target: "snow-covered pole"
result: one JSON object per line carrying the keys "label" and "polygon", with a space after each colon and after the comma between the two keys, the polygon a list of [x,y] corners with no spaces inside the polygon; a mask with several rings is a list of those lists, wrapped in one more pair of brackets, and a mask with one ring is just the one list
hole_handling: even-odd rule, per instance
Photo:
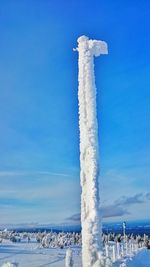
{"label": "snow-covered pole", "polygon": [[123,230],[124,242],[126,239],[126,222],[123,222]]}
{"label": "snow-covered pole", "polygon": [[69,249],[67,249],[66,254],[66,267],[73,267],[73,258],[72,251],[69,247]]}
{"label": "snow-covered pole", "polygon": [[[104,41],[90,40],[87,36],[82,36],[78,38],[78,45],[77,50],[79,54],[79,59],[78,63],[79,67],[79,79],[78,77],[79,85],[78,91],[79,107],[79,116],[80,138],[80,176],[82,192],[81,195],[81,214],[82,236],[82,261],[83,267],[91,267],[95,266],[95,263],[100,262],[101,247],[101,243],[100,236],[101,235],[99,211],[99,189],[98,185],[99,167],[99,158],[98,135],[98,131],[96,109],[96,91],[94,71],[94,56],[98,56],[101,54],[107,54],[107,45]],[[103,265],[99,265],[99,267]]]}

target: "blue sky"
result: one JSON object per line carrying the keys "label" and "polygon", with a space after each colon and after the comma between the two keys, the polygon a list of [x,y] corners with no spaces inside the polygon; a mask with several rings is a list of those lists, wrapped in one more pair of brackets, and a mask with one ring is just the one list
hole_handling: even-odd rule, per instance
{"label": "blue sky", "polygon": [[91,38],[104,40],[108,43],[109,55],[100,57],[95,60],[96,83],[98,91],[97,97],[101,164],[100,188],[101,192],[101,203],[107,220],[149,219],[150,203],[149,191],[150,185],[150,126],[149,122],[150,112],[150,74],[150,51],[149,46],[150,40],[149,29],[150,19],[149,15],[150,1],[119,1],[62,0],[37,0],[29,1],[1,0],[0,5],[0,31],[1,35],[0,50],[0,178],[0,213],[1,223],[29,223],[33,222],[44,223],[69,223],[80,211],[79,151],[78,108],[77,89],[78,69],[77,64],[78,54],[72,51],[77,45],[76,41],[79,36],[85,34]]}

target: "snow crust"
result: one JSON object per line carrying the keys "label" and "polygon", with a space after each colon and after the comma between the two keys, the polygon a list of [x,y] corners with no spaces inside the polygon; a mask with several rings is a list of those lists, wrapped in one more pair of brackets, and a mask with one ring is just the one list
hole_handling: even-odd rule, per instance
{"label": "snow crust", "polygon": [[79,53],[79,58],[78,62],[79,70],[79,76],[78,80],[79,84],[78,92],[79,106],[79,117],[80,139],[80,176],[82,192],[81,195],[81,213],[82,235],[82,261],[83,267],[107,266],[100,263],[102,256],[98,253],[102,250],[100,237],[101,235],[100,230],[99,207],[99,188],[98,184],[99,168],[98,128],[97,122],[96,109],[96,91],[94,71],[94,56],[98,56],[101,54],[107,54],[107,45],[104,41],[90,40],[87,36],[82,36],[78,38],[78,45],[77,50]]}

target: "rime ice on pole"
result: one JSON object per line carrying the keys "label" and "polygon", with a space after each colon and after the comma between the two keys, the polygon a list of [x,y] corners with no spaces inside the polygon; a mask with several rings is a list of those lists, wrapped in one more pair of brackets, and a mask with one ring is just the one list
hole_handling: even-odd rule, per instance
{"label": "rime ice on pole", "polygon": [[101,245],[100,235],[101,235],[100,227],[99,210],[99,190],[98,186],[99,166],[98,130],[96,110],[96,91],[94,69],[94,56],[98,56],[101,54],[107,54],[107,45],[104,41],[90,40],[87,36],[82,36],[78,38],[78,46],[76,50],[79,52],[79,59],[78,63],[79,67],[79,86],[78,90],[79,108],[79,116],[80,138],[80,169],[81,167],[80,175],[82,191],[81,198],[81,213],[82,235],[82,261],[83,267],[89,267],[98,266],[94,264],[99,264],[99,266],[103,266],[103,264],[100,265]]}

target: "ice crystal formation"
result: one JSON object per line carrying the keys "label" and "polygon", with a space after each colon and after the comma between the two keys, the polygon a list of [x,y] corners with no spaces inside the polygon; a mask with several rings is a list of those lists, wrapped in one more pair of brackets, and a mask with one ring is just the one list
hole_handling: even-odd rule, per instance
{"label": "ice crystal formation", "polygon": [[80,175],[82,192],[81,197],[81,213],[82,235],[82,261],[83,267],[90,267],[97,266],[100,262],[101,249],[100,230],[99,207],[99,195],[98,180],[99,172],[98,133],[98,129],[96,111],[96,91],[94,69],[94,56],[98,56],[101,54],[107,54],[107,45],[104,41],[90,40],[87,36],[82,36],[78,38],[78,45],[77,50],[79,54],[78,67],[79,65],[79,86],[78,90],[79,108],[79,117],[80,139]]}

